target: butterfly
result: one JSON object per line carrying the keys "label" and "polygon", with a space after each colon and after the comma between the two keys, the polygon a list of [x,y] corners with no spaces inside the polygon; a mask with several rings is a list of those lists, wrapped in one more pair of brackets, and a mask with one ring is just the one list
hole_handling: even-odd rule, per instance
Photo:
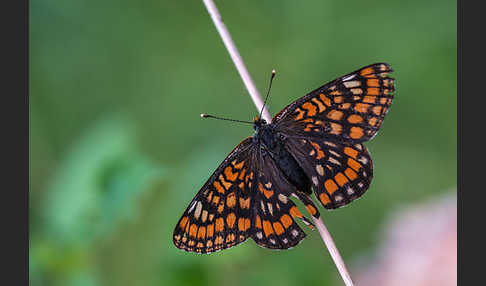
{"label": "butterfly", "polygon": [[363,195],[369,187],[373,176],[372,160],[363,142],[370,140],[376,135],[392,103],[395,80],[387,75],[393,71],[387,63],[377,63],[362,68],[330,82],[291,103],[273,117],[272,122],[268,123],[257,116],[253,123],[255,131],[253,136],[245,139],[229,154],[195,196],[176,225],[173,234],[173,241],[176,247],[189,252],[210,253],[237,245],[251,238],[260,246],[271,249],[287,249],[295,246],[307,236],[295,221],[300,220],[312,229],[312,222],[301,213],[291,198],[300,199],[309,214],[318,219],[320,214],[311,197],[313,192],[324,208],[331,210],[344,206]]}

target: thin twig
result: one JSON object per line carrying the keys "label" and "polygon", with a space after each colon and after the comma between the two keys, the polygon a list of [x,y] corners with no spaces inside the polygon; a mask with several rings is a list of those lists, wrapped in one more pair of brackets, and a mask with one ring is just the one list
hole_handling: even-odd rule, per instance
{"label": "thin twig", "polygon": [[[263,103],[262,99],[253,81],[250,76],[242,59],[225,25],[224,24],[217,8],[212,0],[203,0],[204,3],[221,37],[250,95],[259,112],[262,109]],[[332,258],[346,286],[352,286],[354,285],[341,256],[332,238],[321,218],[315,219],[317,218],[312,217],[315,225],[319,232],[323,241],[327,247]],[[271,116],[265,106],[261,117],[269,123],[271,122]]]}
{"label": "thin twig", "polygon": [[[221,17],[217,8],[212,0],[203,0],[204,3],[225,45],[246,87],[253,101],[256,106],[258,111],[262,110],[263,103],[262,99],[241,57]],[[265,107],[261,117],[269,123],[271,122],[271,117],[266,107]]]}

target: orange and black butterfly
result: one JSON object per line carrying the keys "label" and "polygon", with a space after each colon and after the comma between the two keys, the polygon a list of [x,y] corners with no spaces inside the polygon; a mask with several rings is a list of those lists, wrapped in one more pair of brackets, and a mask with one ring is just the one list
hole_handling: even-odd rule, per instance
{"label": "orange and black butterfly", "polygon": [[296,217],[312,227],[312,223],[298,210],[291,197],[301,200],[310,214],[317,219],[320,215],[311,198],[312,190],[325,209],[334,209],[344,206],[363,195],[370,185],[373,174],[372,160],[363,142],[370,140],[376,135],[392,103],[395,80],[387,75],[393,71],[388,64],[378,63],[365,67],[328,83],[290,104],[277,114],[270,124],[258,117],[254,121],[255,134],[242,141],[226,158],[196,195],[175,227],[173,238],[175,246],[189,252],[209,253],[228,248],[245,241],[250,237],[259,245],[271,249],[287,249],[297,245],[306,235],[295,221]]}

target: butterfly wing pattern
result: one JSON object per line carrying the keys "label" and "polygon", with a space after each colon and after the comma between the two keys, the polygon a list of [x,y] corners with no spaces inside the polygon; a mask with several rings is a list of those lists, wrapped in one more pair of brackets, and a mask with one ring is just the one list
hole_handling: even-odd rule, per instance
{"label": "butterfly wing pattern", "polygon": [[[305,234],[296,222],[297,218],[313,229],[313,224],[300,212],[291,198],[295,198],[303,202],[309,214],[317,219],[320,215],[310,196],[312,188],[320,203],[327,209],[335,209],[346,205],[363,195],[369,187],[373,176],[372,160],[366,148],[362,143],[371,139],[376,135],[393,100],[394,79],[387,75],[393,71],[387,63],[376,63],[362,68],[328,83],[290,104],[277,114],[268,126],[276,134],[266,138],[271,141],[280,138],[286,151],[279,151],[281,155],[292,157],[297,165],[288,164],[289,160],[281,160],[270,154],[258,139],[258,127],[255,136],[245,139],[230,153],[196,195],[176,225],[173,235],[174,246],[189,252],[209,253],[228,248],[245,241],[250,237],[259,245],[271,249],[289,249],[305,239]],[[297,190],[294,180],[283,173],[290,169],[300,169],[306,178]]]}
{"label": "butterfly wing pattern", "polygon": [[314,191],[316,196],[325,208],[330,209],[334,209],[344,206],[363,195],[370,185],[373,174],[372,162],[365,146],[359,143],[352,145],[346,145],[326,140],[315,138],[298,139],[296,138],[290,138],[287,140],[289,148],[304,171],[311,179]]}
{"label": "butterfly wing pattern", "polygon": [[176,226],[173,236],[173,240],[176,247],[191,252],[208,253],[228,248],[245,241],[251,233],[251,211],[250,207],[253,199],[252,195],[255,177],[253,163],[252,139],[249,137],[243,141],[232,151],[204,185],[191,202]]}
{"label": "butterfly wing pattern", "polygon": [[[303,196],[306,194],[299,194],[298,190],[285,178],[269,155],[262,154],[262,150],[258,150],[257,153],[258,166],[261,166],[258,171],[256,190],[254,194],[255,198],[255,204],[253,210],[254,219],[253,222],[254,230],[252,237],[257,244],[264,247],[272,249],[288,249],[298,244],[301,240],[305,238],[305,234],[302,230],[296,223],[294,219],[298,218],[311,227],[312,223],[300,212],[295,204],[290,199],[291,196]],[[307,209],[312,210],[312,215],[319,216],[317,209],[309,198],[306,204]]]}
{"label": "butterfly wing pattern", "polygon": [[384,118],[392,103],[394,88],[394,79],[387,75],[393,70],[385,62],[367,66],[324,85],[289,105],[274,117],[274,122],[280,131],[285,134],[288,149],[311,180],[315,194],[324,207],[328,209],[333,209],[344,206],[363,195],[369,186],[373,175],[372,161],[366,148],[361,142],[368,141],[375,136],[382,123]]}
{"label": "butterfly wing pattern", "polygon": [[273,122],[278,125],[279,129],[293,136],[298,135],[310,137],[328,138],[338,142],[349,143],[358,143],[367,141],[374,137],[380,127],[393,99],[394,85],[394,79],[387,75],[393,70],[385,62],[365,67],[326,84],[287,106],[273,118]]}

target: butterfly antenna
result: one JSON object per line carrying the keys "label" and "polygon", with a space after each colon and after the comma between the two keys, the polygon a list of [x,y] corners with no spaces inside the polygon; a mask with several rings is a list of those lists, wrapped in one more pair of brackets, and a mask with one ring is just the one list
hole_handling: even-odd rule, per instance
{"label": "butterfly antenna", "polygon": [[253,122],[240,120],[230,119],[216,116],[205,114],[200,114],[201,118],[211,118],[221,120],[236,122],[242,123],[253,124]]}
{"label": "butterfly antenna", "polygon": [[273,80],[276,74],[276,72],[274,68],[272,71],[271,80],[270,78],[269,88],[268,88],[264,103],[260,112],[259,117],[260,119],[262,114],[268,98],[269,96],[269,95],[272,85]]}

